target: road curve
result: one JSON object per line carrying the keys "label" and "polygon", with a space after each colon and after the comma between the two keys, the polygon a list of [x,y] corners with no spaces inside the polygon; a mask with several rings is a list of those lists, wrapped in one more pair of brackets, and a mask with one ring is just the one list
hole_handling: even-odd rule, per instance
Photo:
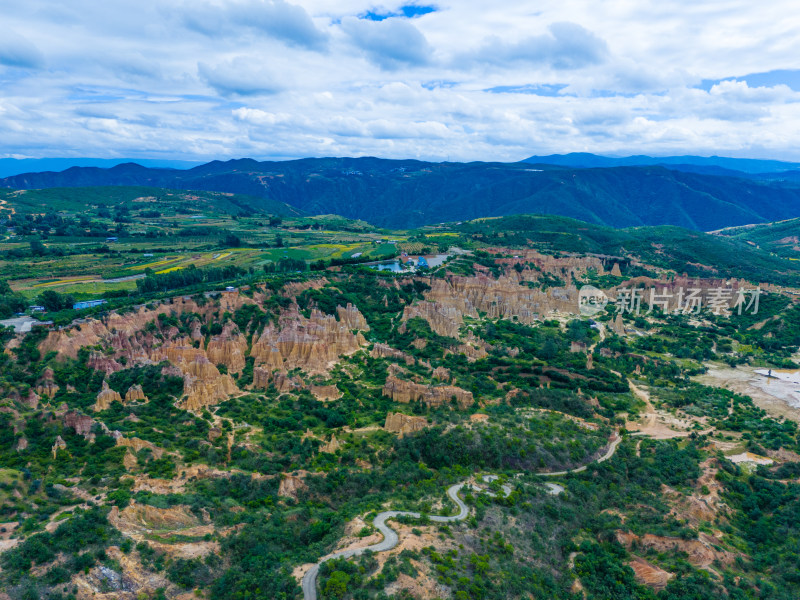
{"label": "road curve", "polygon": [[[399,517],[421,518],[421,514],[417,512],[389,510],[379,513],[373,520],[374,525],[385,538],[380,542],[366,547],[345,550],[333,553],[325,557],[307,571],[302,580],[301,584],[304,600],[317,600],[316,583],[320,566],[326,561],[342,558],[348,558],[361,555],[367,551],[376,552],[388,551],[396,547],[399,542],[398,533],[388,526],[387,521]],[[430,521],[444,523],[464,520],[469,514],[469,508],[461,499],[458,494],[465,487],[494,496],[494,493],[476,485],[464,482],[450,486],[447,490],[447,496],[459,507],[459,512],[455,515],[447,516],[433,515],[429,516]],[[613,456],[622,438],[615,433],[606,452],[602,456],[590,462],[604,462]],[[588,464],[571,470],[553,472],[539,473],[540,476],[558,476],[586,471]],[[547,493],[556,495],[564,491],[563,487],[557,484],[545,483]],[[482,480],[488,484],[498,479],[498,475],[485,475]],[[509,496],[513,489],[504,483],[501,487],[505,496]]]}

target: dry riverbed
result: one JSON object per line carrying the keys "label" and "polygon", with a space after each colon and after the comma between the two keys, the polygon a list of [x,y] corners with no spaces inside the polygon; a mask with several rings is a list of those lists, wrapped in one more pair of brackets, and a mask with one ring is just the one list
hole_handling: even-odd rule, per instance
{"label": "dry riverbed", "polygon": [[800,386],[772,378],[768,378],[755,372],[756,368],[749,366],[741,366],[733,368],[721,363],[707,363],[708,373],[692,378],[697,382],[705,385],[724,388],[739,394],[750,396],[757,405],[773,417],[783,417],[800,422]]}

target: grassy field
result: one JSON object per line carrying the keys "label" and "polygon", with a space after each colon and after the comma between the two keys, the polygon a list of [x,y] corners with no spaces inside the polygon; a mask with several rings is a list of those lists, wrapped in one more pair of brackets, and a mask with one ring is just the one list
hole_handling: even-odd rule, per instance
{"label": "grassy field", "polygon": [[402,244],[408,237],[377,229],[366,223],[335,216],[305,216],[284,205],[266,201],[264,213],[243,210],[236,195],[199,192],[182,192],[144,188],[121,187],[38,190],[19,192],[0,191],[4,213],[14,212],[8,228],[0,238],[0,280],[7,280],[12,288],[32,300],[47,289],[80,297],[100,297],[110,292],[136,289],[136,279],[146,273],[167,274],[193,266],[198,268],[233,266],[260,270],[265,264],[287,258],[303,260],[309,263],[320,260],[345,259],[358,255],[379,260],[398,252],[398,246],[385,241],[389,235]]}

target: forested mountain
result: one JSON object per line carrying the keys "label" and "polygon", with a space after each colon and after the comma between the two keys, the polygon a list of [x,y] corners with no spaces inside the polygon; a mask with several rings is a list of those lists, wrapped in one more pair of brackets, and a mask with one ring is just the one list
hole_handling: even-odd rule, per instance
{"label": "forested mountain", "polygon": [[800,169],[800,163],[762,159],[748,159],[713,156],[707,157],[690,155],[657,157],[642,155],[638,155],[623,157],[611,157],[598,155],[590,153],[570,153],[541,156],[533,156],[528,158],[523,162],[583,168],[631,166],[650,166],[659,165],[680,170],[691,167],[699,169],[718,169],[718,174],[733,173],[756,175],[770,173],[778,173]]}
{"label": "forested mountain", "polygon": [[383,226],[401,228],[481,217],[529,213],[556,214],[615,227],[650,225],[674,225],[697,230],[712,230],[733,226],[792,218],[800,214],[800,187],[785,181],[769,182],[743,178],[677,171],[657,166],[646,166],[579,169],[523,163],[438,163],[370,158],[324,158],[279,162],[259,162],[247,159],[224,162],[216,161],[187,170],[153,169],[134,164],[119,165],[109,169],[74,167],[61,172],[32,173],[0,179],[0,186],[15,189],[109,185],[138,185],[235,193],[279,201],[311,214],[337,214]]}

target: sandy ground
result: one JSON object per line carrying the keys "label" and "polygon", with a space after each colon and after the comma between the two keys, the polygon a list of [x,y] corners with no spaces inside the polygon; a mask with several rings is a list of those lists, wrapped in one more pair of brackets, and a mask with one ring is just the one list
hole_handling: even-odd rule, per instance
{"label": "sandy ground", "polygon": [[707,363],[708,373],[692,378],[702,384],[727,389],[740,394],[750,396],[757,405],[773,417],[784,417],[800,423],[800,387],[792,383],[762,376],[757,374],[754,367],[746,366],[731,368],[726,365],[715,363]]}
{"label": "sandy ground", "polygon": [[[708,427],[707,419],[687,416],[682,418],[665,411],[656,409],[651,403],[649,391],[635,384],[629,379],[629,385],[632,393],[645,403],[646,407],[639,420],[626,423],[626,429],[636,435],[645,435],[653,439],[662,440],[688,436],[693,432],[700,434],[710,433],[713,429]],[[695,429],[695,423],[701,426],[701,430]],[[637,444],[637,455],[640,450]]]}

